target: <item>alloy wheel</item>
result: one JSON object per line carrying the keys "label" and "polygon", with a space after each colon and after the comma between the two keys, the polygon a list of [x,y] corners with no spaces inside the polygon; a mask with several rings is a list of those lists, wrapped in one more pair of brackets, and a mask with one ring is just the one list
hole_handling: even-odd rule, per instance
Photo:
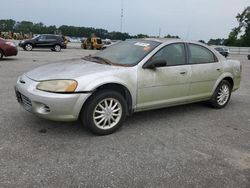
{"label": "alloy wheel", "polygon": [[220,106],[222,106],[226,104],[227,103],[230,96],[230,89],[228,85],[227,84],[223,84],[219,90],[217,97],[217,101]]}
{"label": "alloy wheel", "polygon": [[54,48],[56,52],[60,52],[61,50],[61,49],[60,45],[56,45]]}
{"label": "alloy wheel", "polygon": [[25,48],[27,51],[31,51],[33,47],[32,46],[31,44],[27,44],[25,47]]}
{"label": "alloy wheel", "polygon": [[107,130],[112,128],[116,126],[119,122],[122,116],[122,108],[121,103],[117,100],[113,98],[107,98],[98,103],[95,108],[93,112],[93,118],[95,125],[99,128],[103,130]]}

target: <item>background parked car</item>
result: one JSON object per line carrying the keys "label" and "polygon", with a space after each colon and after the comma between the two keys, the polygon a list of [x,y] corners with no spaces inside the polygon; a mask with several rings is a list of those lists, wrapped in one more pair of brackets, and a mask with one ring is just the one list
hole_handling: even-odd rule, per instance
{"label": "background parked car", "polygon": [[16,56],[18,52],[16,45],[12,42],[11,41],[7,41],[1,38],[0,39],[0,59],[2,59],[5,55],[5,57],[10,56]]}
{"label": "background parked car", "polygon": [[102,49],[104,45],[101,38],[97,37],[93,37],[89,38],[85,39],[87,40],[82,41],[81,48],[86,49],[95,49],[100,50]]}
{"label": "background parked car", "polygon": [[216,47],[215,50],[217,51],[225,57],[227,58],[229,55],[229,50],[225,48],[220,47]]}
{"label": "background parked car", "polygon": [[24,40],[19,43],[19,46],[23,48],[23,49],[27,51],[31,51],[34,48],[49,48],[53,51],[60,52],[62,48],[66,48],[67,44],[67,41],[65,37],[60,35],[44,34],[40,35],[39,35],[29,40]]}

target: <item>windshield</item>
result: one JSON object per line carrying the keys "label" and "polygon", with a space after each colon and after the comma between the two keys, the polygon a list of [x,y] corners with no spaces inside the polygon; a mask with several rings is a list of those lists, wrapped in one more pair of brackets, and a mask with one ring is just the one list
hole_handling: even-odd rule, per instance
{"label": "windshield", "polygon": [[124,66],[133,66],[137,64],[148,54],[160,44],[159,42],[140,40],[128,40],[126,41],[116,43],[118,44],[113,45],[106,49],[95,54],[95,57],[97,57],[108,60],[114,64]]}

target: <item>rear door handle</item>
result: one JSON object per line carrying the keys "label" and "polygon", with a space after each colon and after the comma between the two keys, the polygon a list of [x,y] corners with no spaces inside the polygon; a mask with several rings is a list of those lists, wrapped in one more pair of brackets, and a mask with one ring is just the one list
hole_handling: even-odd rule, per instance
{"label": "rear door handle", "polygon": [[217,68],[216,70],[220,72],[221,72],[221,68]]}

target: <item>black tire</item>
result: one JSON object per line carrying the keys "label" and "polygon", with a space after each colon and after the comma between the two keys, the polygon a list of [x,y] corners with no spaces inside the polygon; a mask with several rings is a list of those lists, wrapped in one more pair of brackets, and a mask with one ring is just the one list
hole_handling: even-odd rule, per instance
{"label": "black tire", "polygon": [[[212,107],[218,109],[224,108],[228,103],[230,101],[232,89],[232,85],[226,80],[223,80],[217,87],[212,97],[209,102]],[[228,88],[228,92],[229,92],[227,97],[225,96],[224,96],[225,98],[224,99],[226,100],[218,101],[222,99],[218,97],[220,96],[219,95],[223,96],[220,93],[223,88],[223,87]]]}
{"label": "black tire", "polygon": [[0,50],[0,60],[3,59],[4,54],[3,53],[1,49]]}
{"label": "black tire", "polygon": [[32,51],[33,47],[32,44],[29,43],[24,46],[25,51]]}
{"label": "black tire", "polygon": [[[110,134],[114,132],[121,127],[126,117],[127,106],[124,97],[119,93],[115,91],[109,90],[100,90],[93,94],[88,100],[84,106],[84,108],[81,113],[81,118],[83,125],[84,125],[93,133],[97,135],[106,135]],[[116,108],[109,114],[110,116],[108,116],[107,113],[100,113],[96,111],[98,111],[107,112],[108,110],[106,110],[99,108],[100,104],[105,107],[105,103],[107,108],[112,104],[117,104],[117,109]],[[103,116],[96,120],[94,120],[94,116],[98,117],[99,115]],[[110,104],[104,102],[107,100],[113,100],[113,102],[110,101]],[[103,126],[99,125],[99,127],[97,121],[102,122]],[[112,121],[110,117],[111,116],[114,117]],[[119,113],[118,117],[115,113]],[[117,112],[113,112],[117,110],[118,109],[119,111]],[[110,124],[110,128],[108,127]],[[111,110],[111,106],[110,109],[108,109]],[[105,119],[107,117],[109,118]],[[112,115],[114,114],[115,116]]]}
{"label": "black tire", "polygon": [[61,51],[61,46],[58,44],[57,44],[53,47],[54,51],[59,52]]}

